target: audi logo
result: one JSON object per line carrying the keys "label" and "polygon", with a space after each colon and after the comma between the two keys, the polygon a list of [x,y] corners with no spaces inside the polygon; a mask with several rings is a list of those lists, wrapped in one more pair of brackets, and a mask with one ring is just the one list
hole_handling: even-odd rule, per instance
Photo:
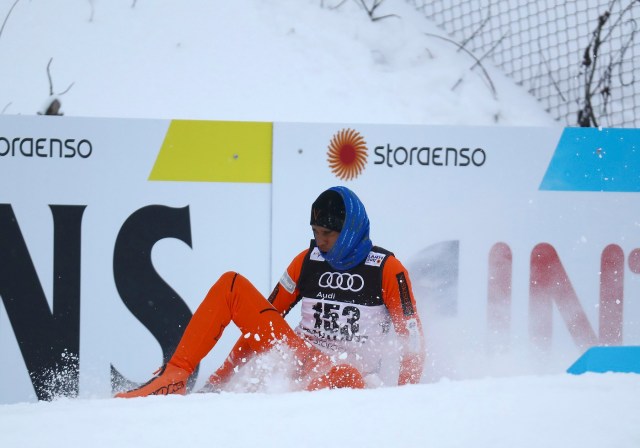
{"label": "audi logo", "polygon": [[364,285],[364,280],[360,275],[356,274],[333,272],[326,272],[321,275],[318,285],[321,287],[336,289],[347,291],[357,292],[363,289]]}

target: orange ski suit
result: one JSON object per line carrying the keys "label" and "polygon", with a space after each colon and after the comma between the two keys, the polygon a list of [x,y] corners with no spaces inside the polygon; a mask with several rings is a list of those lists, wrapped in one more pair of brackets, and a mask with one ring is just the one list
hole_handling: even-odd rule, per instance
{"label": "orange ski suit", "polygon": [[[234,272],[227,272],[213,285],[192,317],[173,355],[162,374],[140,388],[129,392],[115,395],[121,397],[145,396],[153,394],[186,393],[186,380],[200,362],[216,344],[228,324],[232,321],[238,326],[242,334],[221,367],[210,377],[208,387],[215,389],[228,381],[236,368],[253,355],[271,349],[274,345],[285,343],[292,351],[296,359],[296,380],[307,390],[342,387],[361,388],[365,387],[363,376],[358,369],[346,363],[340,363],[311,344],[293,330],[283,318],[301,299],[297,285],[310,249],[306,249],[294,258],[283,276],[289,280],[285,288],[282,279],[276,286],[268,300],[243,276]],[[392,255],[387,259],[382,272],[382,284],[379,292],[388,311],[396,333],[403,343],[398,384],[416,383],[420,380],[424,363],[423,333],[408,275],[400,262]]]}

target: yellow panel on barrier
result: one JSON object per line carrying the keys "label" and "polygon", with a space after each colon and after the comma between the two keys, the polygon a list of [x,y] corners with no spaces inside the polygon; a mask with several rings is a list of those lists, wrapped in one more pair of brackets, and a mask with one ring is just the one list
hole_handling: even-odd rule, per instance
{"label": "yellow panel on barrier", "polygon": [[264,122],[234,122],[187,120],[172,120],[149,178],[153,181],[233,182],[262,183],[271,183],[272,138],[273,124]]}

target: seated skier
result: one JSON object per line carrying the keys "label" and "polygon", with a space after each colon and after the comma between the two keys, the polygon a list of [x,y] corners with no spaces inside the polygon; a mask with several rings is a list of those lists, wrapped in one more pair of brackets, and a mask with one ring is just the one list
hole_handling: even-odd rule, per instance
{"label": "seated skier", "polygon": [[[312,205],[310,222],[314,237],[309,247],[294,257],[267,300],[243,275],[228,271],[213,285],[192,317],[172,357],[156,376],[142,386],[127,392],[117,393],[116,397],[131,398],[151,395],[186,394],[187,380],[201,360],[210,352],[230,322],[234,322],[243,333],[224,362],[210,377],[202,391],[221,391],[235,373],[253,356],[277,348],[286,348],[292,355],[293,382],[302,390],[315,390],[327,388],[362,388],[378,373],[383,357],[390,350],[389,337],[399,341],[400,357],[398,385],[420,382],[424,364],[424,347],[422,327],[408,273],[399,260],[389,251],[373,245],[369,237],[369,220],[364,206],[355,193],[345,187],[333,187],[321,193]],[[301,319],[294,331],[283,317],[301,301]]]}

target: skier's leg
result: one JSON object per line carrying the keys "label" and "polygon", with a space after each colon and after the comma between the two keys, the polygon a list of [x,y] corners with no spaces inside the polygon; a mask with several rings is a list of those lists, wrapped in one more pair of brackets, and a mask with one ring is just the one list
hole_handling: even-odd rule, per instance
{"label": "skier's leg", "polygon": [[[307,384],[305,390],[317,390],[327,388],[365,388],[364,378],[358,369],[348,364],[335,364],[331,362],[330,358],[297,335],[278,312],[255,288],[247,279],[240,275],[235,275],[234,280],[233,293],[228,307],[231,311],[232,319],[242,332],[241,340],[246,341],[255,354],[270,349],[275,343],[284,342],[294,352],[296,359],[296,374],[301,384]],[[241,356],[233,355],[233,350],[231,357],[237,360]],[[234,349],[245,346],[241,343],[236,345]],[[180,345],[174,358],[180,353]]]}
{"label": "skier's leg", "polygon": [[297,336],[279,313],[246,278],[236,273],[229,272],[222,275],[209,291],[191,319],[172,357],[159,375],[141,387],[129,392],[115,395],[126,398],[159,394],[179,393],[183,395],[186,391],[186,380],[201,360],[214,346],[223,333],[225,327],[232,321],[239,327],[249,347],[255,352],[261,352],[280,342],[284,342],[293,349],[300,362],[297,364],[303,368],[313,368],[316,363],[326,364],[329,359]]}

